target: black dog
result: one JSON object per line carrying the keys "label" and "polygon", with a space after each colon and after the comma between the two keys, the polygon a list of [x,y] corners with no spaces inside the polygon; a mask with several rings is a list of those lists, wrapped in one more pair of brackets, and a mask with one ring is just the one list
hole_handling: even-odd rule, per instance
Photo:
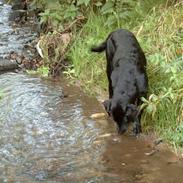
{"label": "black dog", "polygon": [[141,113],[138,109],[138,107],[141,103],[140,97],[144,97],[146,98],[148,86],[148,80],[146,72],[146,59],[144,54],[137,40],[133,34],[127,30],[123,29],[119,29],[111,33],[105,41],[96,47],[92,47],[91,51],[95,52],[99,52],[106,51],[107,65],[107,73],[109,85],[109,100],[107,100],[103,103],[108,114],[112,116],[114,120],[118,125],[119,133],[124,133],[127,129],[128,123],[133,121],[134,125],[133,130],[135,134],[141,133],[141,125],[140,123]]}

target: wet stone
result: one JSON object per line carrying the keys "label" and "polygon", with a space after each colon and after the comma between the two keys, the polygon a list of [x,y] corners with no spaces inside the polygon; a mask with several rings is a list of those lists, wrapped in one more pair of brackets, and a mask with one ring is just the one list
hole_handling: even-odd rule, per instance
{"label": "wet stone", "polygon": [[42,170],[42,171],[37,172],[36,176],[35,174],[35,179],[41,181],[46,180],[48,177],[48,173],[47,172]]}
{"label": "wet stone", "polygon": [[125,166],[128,165],[124,162],[120,164],[123,166]]}
{"label": "wet stone", "polygon": [[4,71],[17,69],[18,67],[17,63],[15,62],[9,61],[11,60],[0,59],[0,71]]}
{"label": "wet stone", "polygon": [[113,143],[120,143],[121,142],[121,138],[120,137],[116,137],[112,139],[113,141]]}

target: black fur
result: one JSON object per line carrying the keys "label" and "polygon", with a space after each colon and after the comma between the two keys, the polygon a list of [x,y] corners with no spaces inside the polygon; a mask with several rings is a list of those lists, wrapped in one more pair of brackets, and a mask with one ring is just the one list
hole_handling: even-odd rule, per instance
{"label": "black fur", "polygon": [[134,123],[134,133],[137,134],[141,132],[141,123],[140,125],[141,112],[139,112],[138,107],[141,103],[140,97],[144,97],[146,98],[148,86],[148,80],[146,72],[146,59],[144,54],[137,40],[133,34],[127,30],[123,29],[119,29],[111,33],[106,40],[98,46],[90,48],[92,52],[101,52],[105,50],[106,54],[107,62],[107,69],[106,69],[109,85],[109,100],[107,100],[103,103],[105,108],[109,115],[111,115],[118,126],[120,133],[124,133],[127,129],[128,124],[130,121]]}
{"label": "black fur", "polygon": [[96,47],[92,47],[91,50],[91,51],[96,52],[101,52],[105,50],[106,48],[106,41],[100,44],[100,45]]}

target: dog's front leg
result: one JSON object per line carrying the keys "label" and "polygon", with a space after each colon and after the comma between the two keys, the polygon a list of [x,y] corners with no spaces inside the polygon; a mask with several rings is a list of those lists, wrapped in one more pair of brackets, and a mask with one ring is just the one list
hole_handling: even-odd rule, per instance
{"label": "dog's front leg", "polygon": [[137,116],[133,122],[133,131],[134,135],[136,135],[142,132],[140,120]]}
{"label": "dog's front leg", "polygon": [[107,100],[106,99],[103,103],[105,109],[109,116],[111,115],[111,99]]}
{"label": "dog's front leg", "polygon": [[117,123],[118,129],[118,133],[121,134],[125,133],[127,131],[128,125],[128,121],[126,116],[125,116],[122,121],[118,122]]}

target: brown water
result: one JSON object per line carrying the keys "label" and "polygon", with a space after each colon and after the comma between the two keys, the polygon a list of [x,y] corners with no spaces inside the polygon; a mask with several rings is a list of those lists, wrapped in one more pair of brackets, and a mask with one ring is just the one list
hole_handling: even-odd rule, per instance
{"label": "brown water", "polygon": [[[0,183],[36,183],[40,182],[49,183],[183,183],[183,161],[168,150],[153,146],[146,136],[138,138],[128,135],[118,136],[113,122],[108,117],[94,120],[90,118],[93,113],[104,112],[102,105],[94,98],[89,97],[76,87],[69,86],[67,81],[61,80],[46,79],[19,73],[5,73],[0,75],[0,96],[2,96],[0,102]],[[5,5],[0,0],[0,57],[6,57],[11,50],[20,53],[24,51],[24,45],[34,36],[29,28],[25,27],[13,29],[8,19],[11,10],[11,6]]]}

